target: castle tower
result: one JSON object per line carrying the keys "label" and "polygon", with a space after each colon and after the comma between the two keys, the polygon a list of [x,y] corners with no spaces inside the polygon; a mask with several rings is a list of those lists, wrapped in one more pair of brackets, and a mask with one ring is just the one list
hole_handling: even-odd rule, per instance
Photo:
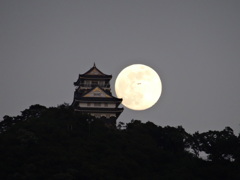
{"label": "castle tower", "polygon": [[84,113],[89,114],[97,118],[106,118],[106,120],[110,122],[114,121],[114,125],[116,122],[116,120],[123,110],[123,108],[118,108],[119,105],[122,101],[122,99],[117,98],[113,96],[112,95],[110,85],[110,81],[113,75],[109,75],[102,73],[96,66],[94,62],[94,66],[84,74],[79,74],[78,80],[73,84],[77,87],[76,88],[74,95],[74,99],[72,105],[75,111],[81,112]]}

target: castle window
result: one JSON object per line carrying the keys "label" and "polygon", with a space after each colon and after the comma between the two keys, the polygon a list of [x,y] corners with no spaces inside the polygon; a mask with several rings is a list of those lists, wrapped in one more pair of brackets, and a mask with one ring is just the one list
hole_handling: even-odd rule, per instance
{"label": "castle window", "polygon": [[87,80],[85,82],[84,80],[84,84],[86,87],[90,87],[91,85],[91,81]]}
{"label": "castle window", "polygon": [[108,103],[104,103],[104,106],[107,107],[108,107]]}
{"label": "castle window", "polygon": [[87,106],[91,106],[91,103],[87,103]]}
{"label": "castle window", "polygon": [[104,86],[105,82],[103,81],[99,81],[99,84],[101,87]]}
{"label": "castle window", "polygon": [[95,108],[96,107],[100,107],[101,105],[101,103],[94,103]]}
{"label": "castle window", "polygon": [[92,85],[95,86],[99,85],[98,84],[98,81],[92,81]]}

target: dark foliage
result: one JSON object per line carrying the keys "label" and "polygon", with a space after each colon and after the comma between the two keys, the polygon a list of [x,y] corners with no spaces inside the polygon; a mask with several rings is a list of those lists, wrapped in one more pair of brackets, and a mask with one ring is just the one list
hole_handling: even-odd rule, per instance
{"label": "dark foliage", "polygon": [[[151,122],[143,123],[138,120],[132,120],[129,124],[119,123],[116,129],[105,125],[104,121],[74,112],[70,107],[64,104],[54,108],[49,108],[39,105],[34,105],[23,111],[21,115],[16,117],[4,116],[0,124],[0,178],[6,180],[11,179],[44,179],[55,180],[94,179],[158,179],[179,180],[184,179],[199,180],[240,179],[239,167],[240,141],[239,137],[235,136],[231,128],[227,127],[222,131],[212,131],[201,133],[188,134],[182,127],[163,127],[157,126]],[[208,161],[202,160],[199,156],[199,152],[205,152],[208,156]]]}

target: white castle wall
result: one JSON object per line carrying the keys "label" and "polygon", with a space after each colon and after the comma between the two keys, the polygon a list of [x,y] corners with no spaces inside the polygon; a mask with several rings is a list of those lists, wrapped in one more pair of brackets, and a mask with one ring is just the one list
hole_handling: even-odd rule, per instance
{"label": "white castle wall", "polygon": [[79,107],[84,107],[97,108],[95,107],[100,108],[116,108],[116,104],[114,103],[79,103]]}

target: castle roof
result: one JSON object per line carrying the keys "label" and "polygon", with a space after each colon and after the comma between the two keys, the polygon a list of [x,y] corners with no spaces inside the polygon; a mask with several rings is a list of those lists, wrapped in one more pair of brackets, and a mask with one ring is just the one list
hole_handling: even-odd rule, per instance
{"label": "castle roof", "polygon": [[[117,98],[113,96],[106,91],[104,91],[101,87],[97,86],[95,87],[94,87],[85,93],[83,94],[75,94],[75,97],[74,97],[76,101],[87,102],[117,102],[119,105],[122,101],[122,99],[121,98]],[[95,93],[99,93],[99,96],[97,97],[93,94]]]}
{"label": "castle roof", "polygon": [[110,80],[112,77],[112,75],[109,75],[105,74],[98,69],[95,64],[94,62],[94,66],[86,72],[83,74],[79,74],[78,80],[75,82],[74,83],[75,86],[79,85],[81,80],[84,79],[89,79],[94,80],[94,79],[98,80],[101,79]]}

